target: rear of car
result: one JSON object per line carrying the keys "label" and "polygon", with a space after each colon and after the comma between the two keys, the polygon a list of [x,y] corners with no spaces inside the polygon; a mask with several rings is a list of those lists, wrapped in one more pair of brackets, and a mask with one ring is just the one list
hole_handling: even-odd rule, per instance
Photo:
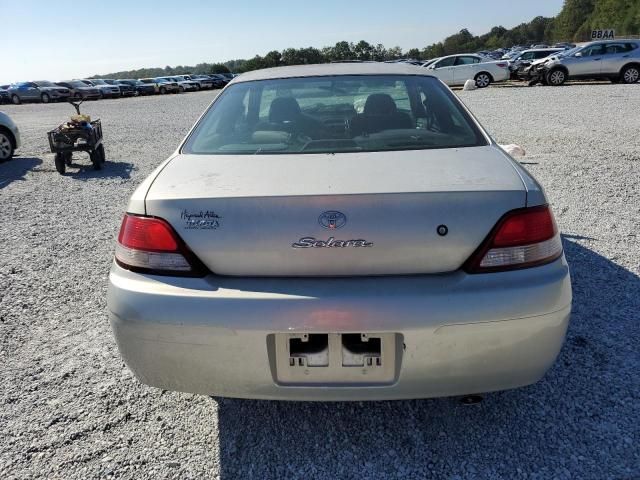
{"label": "rear of car", "polygon": [[540,379],[558,355],[569,320],[571,297],[569,274],[556,224],[542,189],[529,174],[496,145],[449,90],[419,67],[383,64],[338,64],[264,70],[239,76],[216,99],[175,154],[158,167],[134,193],[122,223],[109,280],[108,303],[113,330],[123,359],[141,381],[161,388],[232,397],[301,400],[360,400],[416,398],[485,392],[527,385]]}
{"label": "rear of car", "polygon": [[484,88],[488,86],[492,83],[508,80],[510,76],[510,72],[508,68],[508,62],[504,61],[494,61],[489,58],[476,54],[459,54],[440,58],[423,67],[446,84],[451,86],[458,85],[464,85],[467,80],[474,80],[478,88]]}
{"label": "rear of car", "polygon": [[157,84],[158,93],[162,94],[169,93],[179,93],[180,89],[178,83],[175,81],[166,79],[161,77],[157,77],[152,80]]}

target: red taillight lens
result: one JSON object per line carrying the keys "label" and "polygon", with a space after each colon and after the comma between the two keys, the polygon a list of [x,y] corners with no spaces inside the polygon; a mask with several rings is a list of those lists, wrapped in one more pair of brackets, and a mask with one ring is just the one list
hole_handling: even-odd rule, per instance
{"label": "red taillight lens", "polygon": [[496,225],[482,245],[465,264],[465,270],[470,273],[477,273],[517,269],[539,265],[550,262],[558,258],[562,252],[562,243],[551,210],[546,206],[515,210],[506,214]]}
{"label": "red taillight lens", "polygon": [[157,218],[133,216],[128,214],[124,216],[118,240],[120,244],[128,248],[150,251],[161,252],[174,252],[178,250],[178,242],[171,226],[163,220]]}
{"label": "red taillight lens", "polygon": [[123,267],[131,270],[159,274],[202,276],[203,267],[178,236],[171,226],[164,219],[125,214],[122,223],[115,254],[117,263]]}
{"label": "red taillight lens", "polygon": [[507,68],[508,66],[508,64],[506,63],[497,63],[496,65],[501,68]]}

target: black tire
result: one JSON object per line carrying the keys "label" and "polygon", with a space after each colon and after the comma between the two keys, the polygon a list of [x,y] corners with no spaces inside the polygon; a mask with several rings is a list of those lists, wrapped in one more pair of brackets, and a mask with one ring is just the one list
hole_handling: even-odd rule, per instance
{"label": "black tire", "polygon": [[66,170],[66,166],[65,161],[64,154],[60,153],[56,153],[55,156],[54,160],[55,164],[55,167],[59,174],[64,175]]}
{"label": "black tire", "polygon": [[195,85],[195,90],[198,91],[202,90],[201,89],[201,86],[198,84]]}
{"label": "black tire", "polygon": [[640,66],[636,65],[628,65],[623,68],[621,72],[620,79],[622,83],[629,84],[637,83],[640,79]]}
{"label": "black tire", "polygon": [[105,163],[106,161],[106,157],[104,148],[103,144],[100,144],[97,149],[98,154],[100,155],[100,159],[101,163]]}
{"label": "black tire", "polygon": [[44,103],[50,103],[51,99],[49,95],[46,93],[42,93],[41,96],[41,102]]}
{"label": "black tire", "polygon": [[479,72],[474,78],[477,87],[480,88],[485,88],[489,86],[492,82],[493,80],[490,74],[486,72]]}
{"label": "black tire", "polygon": [[14,94],[11,98],[12,102],[14,105],[18,105],[21,104],[21,101],[19,96]]}
{"label": "black tire", "polygon": [[5,161],[9,160],[13,157],[14,153],[14,140],[11,135],[8,131],[0,129],[0,161]]}
{"label": "black tire", "polygon": [[159,92],[161,94],[166,94],[166,88],[164,87],[160,87]]}
{"label": "black tire", "polygon": [[63,152],[63,157],[64,161],[67,166],[70,166],[72,162],[72,152],[65,152],[64,154]]}
{"label": "black tire", "polygon": [[101,156],[98,150],[95,150],[90,152],[90,158],[93,165],[94,170],[101,170],[102,166]]}
{"label": "black tire", "polygon": [[548,85],[553,86],[561,86],[566,82],[567,78],[567,73],[565,70],[558,68],[550,70],[546,75],[545,78]]}

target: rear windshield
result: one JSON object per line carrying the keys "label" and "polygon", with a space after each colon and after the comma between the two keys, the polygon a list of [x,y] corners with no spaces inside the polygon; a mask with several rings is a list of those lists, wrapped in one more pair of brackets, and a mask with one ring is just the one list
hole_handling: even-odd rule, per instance
{"label": "rear windshield", "polygon": [[375,76],[337,76],[294,78],[245,82],[229,86],[220,95],[198,124],[183,148],[183,152],[197,154],[288,154],[407,150],[464,147],[487,145],[485,139],[451,92],[436,79],[428,76],[401,76],[379,75]]}

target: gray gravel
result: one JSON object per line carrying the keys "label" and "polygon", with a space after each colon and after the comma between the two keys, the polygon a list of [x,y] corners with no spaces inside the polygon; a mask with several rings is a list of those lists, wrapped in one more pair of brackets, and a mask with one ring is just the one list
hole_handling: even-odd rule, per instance
{"label": "gray gravel", "polygon": [[220,399],[161,391],[139,384],[122,363],[113,340],[105,310],[106,279],[122,212],[133,189],[173,149],[215,94],[208,92],[169,96],[93,102],[83,106],[86,113],[103,118],[108,161],[104,171],[94,173],[87,158],[79,158],[67,177],[56,174],[44,133],[72,113],[68,104],[2,106],[21,127],[25,143],[18,159],[0,165],[0,237],[3,247],[0,252],[0,475],[3,479],[44,477],[65,479],[110,478],[424,478],[631,479],[640,477],[640,390],[638,342],[640,335],[640,247],[637,238],[640,214],[640,85],[579,85],[560,88],[496,88],[458,93],[500,143],[520,143],[529,153],[523,161],[546,187],[563,233],[574,282],[574,312],[568,338],[557,363],[541,383],[518,390],[491,394],[478,406],[466,407],[451,399],[392,402],[311,404]]}

